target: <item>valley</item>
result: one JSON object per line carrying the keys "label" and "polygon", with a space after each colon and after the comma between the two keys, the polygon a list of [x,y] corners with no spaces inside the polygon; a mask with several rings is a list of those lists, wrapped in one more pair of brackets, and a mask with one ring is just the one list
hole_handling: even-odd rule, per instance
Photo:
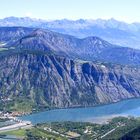
{"label": "valley", "polygon": [[[124,136],[121,131],[129,132],[133,129],[137,129],[139,126],[139,118],[134,118],[129,116],[139,117],[140,114],[138,114],[139,108],[140,87],[139,83],[140,79],[140,50],[114,45],[98,37],[89,37],[81,39],[68,35],[57,33],[49,30],[23,27],[0,27],[0,39],[1,43],[0,48],[0,109],[3,115],[8,114],[10,117],[5,118],[8,119],[11,117],[19,117],[20,123],[10,125],[3,128],[0,128],[2,136],[6,136],[19,137],[29,139],[45,139],[47,138],[56,140],[75,139],[102,139],[111,138],[113,133],[115,140]],[[54,127],[49,127],[50,122]],[[99,132],[92,131],[96,128]],[[29,128],[27,122],[30,122]],[[66,127],[70,125],[70,129]]]}
{"label": "valley", "polygon": [[0,2],[0,96],[0,140],[140,140],[140,15],[140,1],[138,0],[47,0],[4,0]]}
{"label": "valley", "polygon": [[2,81],[0,84],[0,93],[2,105],[1,108],[7,111],[29,112],[48,109],[74,107],[87,107],[116,102],[126,99],[133,98],[138,98],[140,95],[139,89],[140,71],[139,65],[140,61],[140,51],[113,45],[97,37],[90,37],[83,39],[79,39],[71,36],[58,33],[47,30],[21,27],[7,28],[3,27],[0,29],[3,36],[0,36],[1,42],[6,41],[7,43],[1,47],[0,56],[1,60],[0,61],[0,80]]}

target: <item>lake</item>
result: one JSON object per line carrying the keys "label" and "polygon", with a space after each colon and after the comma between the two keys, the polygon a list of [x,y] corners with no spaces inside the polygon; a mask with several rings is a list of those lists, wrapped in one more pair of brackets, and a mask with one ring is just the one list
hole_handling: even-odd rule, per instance
{"label": "lake", "polygon": [[129,99],[131,100],[126,100],[119,102],[111,104],[99,106],[94,107],[80,108],[61,109],[52,110],[43,112],[40,112],[33,114],[21,117],[19,119],[31,121],[33,125],[34,124],[47,122],[51,122],[72,121],[79,121],[90,122],[94,122],[98,121],[99,122],[103,120],[104,118],[113,116],[124,115],[128,115],[137,117],[140,116],[140,99]]}

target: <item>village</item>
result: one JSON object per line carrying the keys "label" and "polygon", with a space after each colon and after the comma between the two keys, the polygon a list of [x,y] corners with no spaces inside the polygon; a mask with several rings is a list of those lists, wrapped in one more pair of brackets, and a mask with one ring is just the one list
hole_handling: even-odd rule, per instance
{"label": "village", "polygon": [[0,132],[11,131],[11,130],[15,130],[20,128],[31,127],[32,125],[30,121],[24,121],[20,119],[19,119],[16,117],[21,115],[21,113],[17,112],[11,112],[13,113],[9,112],[5,112],[7,113],[1,112],[0,113],[0,123],[1,121],[0,126]]}

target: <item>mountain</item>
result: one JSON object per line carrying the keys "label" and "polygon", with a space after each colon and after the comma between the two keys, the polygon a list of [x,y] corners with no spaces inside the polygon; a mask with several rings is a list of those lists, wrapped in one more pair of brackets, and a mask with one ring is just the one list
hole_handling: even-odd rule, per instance
{"label": "mountain", "polygon": [[[0,51],[0,96],[1,100],[0,101],[2,109],[6,107],[10,110],[17,110],[17,108],[21,106],[23,111],[25,106],[32,109],[35,108],[42,108],[55,107],[57,108],[74,107],[91,106],[110,103],[130,98],[136,98],[140,97],[140,88],[139,84],[140,78],[140,68],[136,65],[139,65],[139,51],[132,49],[113,45],[97,37],[90,37],[83,39],[78,39],[72,36],[62,34],[54,32],[48,30],[38,29],[25,28],[17,27],[17,30],[14,26],[14,30],[12,33],[10,28],[9,30],[10,34],[6,34],[8,35],[16,36],[17,40],[8,42],[8,44],[1,46]],[[23,37],[19,37],[17,33],[19,28],[19,30],[27,31]],[[121,63],[121,65],[116,63],[116,62]],[[128,63],[128,66],[123,64]],[[113,64],[108,62],[115,62]],[[94,59],[98,59],[98,62]]]}
{"label": "mountain", "polygon": [[100,19],[94,20],[87,20],[81,19],[73,21],[74,20],[69,20],[65,19],[61,20],[57,20],[49,21],[37,19],[32,19],[27,17],[23,18],[10,17],[3,19],[0,20],[0,26],[15,26],[34,27],[47,29],[61,33],[68,34],[79,38],[83,38],[91,36],[97,36],[102,38],[113,44],[121,45],[122,46],[140,49],[140,38],[139,40],[140,34],[140,23],[135,23],[129,24],[124,22],[118,21],[114,19],[104,20]]}
{"label": "mountain", "polygon": [[89,61],[97,61],[115,63],[119,64],[132,65],[139,65],[140,63],[140,50],[137,50],[129,48],[113,45],[105,41],[98,37],[88,37],[83,39],[79,39],[72,36],[62,34],[42,29],[37,29],[32,32],[32,33],[28,35],[23,37],[19,40],[9,45],[11,46],[9,47],[14,46],[18,49],[31,50],[36,50],[43,51],[52,52],[56,54],[61,55],[75,59],[80,59]]}
{"label": "mountain", "polygon": [[79,61],[74,60],[63,57],[35,52],[25,52],[21,51],[20,53],[13,53],[9,55],[0,57],[0,92],[2,97],[10,98],[13,101],[19,99],[23,99],[25,104],[30,102],[35,106],[45,106],[61,108],[66,107],[89,106],[94,106],[94,105],[110,103],[122,100],[124,99],[140,97],[140,88],[139,84],[140,76],[140,69],[117,65],[113,66],[110,65],[91,62]]}
{"label": "mountain", "polygon": [[32,32],[33,32],[34,29],[32,28],[16,27],[11,27],[13,28],[9,27],[3,27],[1,28],[0,29],[0,46],[2,46],[8,43],[14,42],[27,35]]}
{"label": "mountain", "polygon": [[47,21],[45,21],[40,19],[34,19],[27,17],[20,18],[16,17],[6,17],[8,18],[0,19],[0,26],[5,27],[19,26],[26,27],[33,26],[31,27],[35,26],[38,26],[43,23]]}

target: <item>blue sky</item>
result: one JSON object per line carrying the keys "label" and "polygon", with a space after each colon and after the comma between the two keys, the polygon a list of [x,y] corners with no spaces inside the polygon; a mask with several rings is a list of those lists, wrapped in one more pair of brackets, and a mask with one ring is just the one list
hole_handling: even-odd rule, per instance
{"label": "blue sky", "polygon": [[0,0],[0,18],[8,17],[10,16],[23,17],[28,16],[36,18],[47,19],[61,19],[65,18],[70,19],[78,19],[82,18],[87,19],[95,19],[99,18],[106,19],[113,18],[124,21],[129,22],[140,22],[140,0]]}

